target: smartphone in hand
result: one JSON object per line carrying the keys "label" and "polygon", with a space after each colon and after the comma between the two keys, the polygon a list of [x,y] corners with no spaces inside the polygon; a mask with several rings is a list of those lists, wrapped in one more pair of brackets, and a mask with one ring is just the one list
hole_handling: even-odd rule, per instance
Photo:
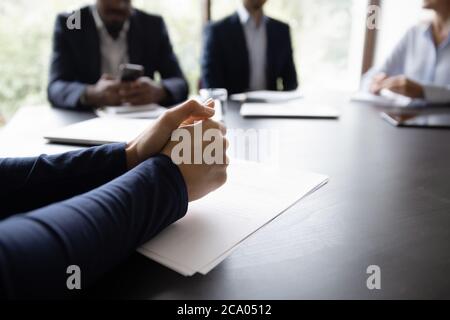
{"label": "smartphone in hand", "polygon": [[122,82],[130,82],[135,81],[141,77],[144,76],[144,68],[142,65],[130,64],[121,64],[120,67],[120,78]]}

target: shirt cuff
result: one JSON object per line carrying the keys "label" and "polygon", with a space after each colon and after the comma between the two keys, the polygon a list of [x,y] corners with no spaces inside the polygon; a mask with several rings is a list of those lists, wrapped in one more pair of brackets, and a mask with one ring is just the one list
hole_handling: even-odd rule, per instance
{"label": "shirt cuff", "polygon": [[86,97],[86,90],[87,92],[86,88],[87,89],[86,87],[85,89],[81,95],[79,100],[79,104],[82,106],[87,106]]}
{"label": "shirt cuff", "polygon": [[450,102],[450,87],[439,86],[431,85],[423,85],[425,100],[430,103],[446,103]]}

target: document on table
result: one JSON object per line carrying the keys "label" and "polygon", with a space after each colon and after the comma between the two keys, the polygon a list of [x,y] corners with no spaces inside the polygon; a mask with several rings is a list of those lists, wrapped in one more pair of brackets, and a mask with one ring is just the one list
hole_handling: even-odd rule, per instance
{"label": "document on table", "polygon": [[339,118],[340,112],[337,107],[325,105],[318,105],[307,103],[304,101],[290,101],[292,102],[276,103],[246,103],[242,105],[240,112],[241,116],[246,117],[292,118],[317,118],[334,119]]}
{"label": "document on table", "polygon": [[276,218],[304,197],[327,183],[328,177],[318,174],[276,169],[260,164],[245,162],[237,162],[229,166],[228,173],[228,180],[225,186],[202,199],[190,204],[187,215],[182,219],[169,227],[149,242],[137,250],[145,256],[185,276],[191,276],[197,273],[206,274],[228,257],[236,248],[243,241]]}
{"label": "document on table", "polygon": [[425,101],[411,98],[398,94],[384,88],[379,95],[375,95],[370,93],[364,92],[357,92],[352,96],[351,100],[355,102],[359,102],[368,103],[384,107],[408,107],[421,106],[425,104]]}
{"label": "document on table", "polygon": [[107,106],[96,110],[96,114],[100,117],[116,117],[123,118],[146,119],[155,119],[164,113],[167,109],[159,105],[155,104],[147,104],[149,105],[133,106]]}
{"label": "document on table", "polygon": [[231,100],[246,102],[267,102],[265,103],[274,102],[272,103],[281,102],[295,100],[303,98],[303,94],[297,90],[295,91],[257,91],[249,92],[238,94],[231,95]]}

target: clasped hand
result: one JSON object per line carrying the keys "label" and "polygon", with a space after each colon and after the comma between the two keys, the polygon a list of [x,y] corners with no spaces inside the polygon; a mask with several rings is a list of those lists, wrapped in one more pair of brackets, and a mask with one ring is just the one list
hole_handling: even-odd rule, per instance
{"label": "clasped hand", "polygon": [[396,76],[391,77],[384,73],[380,73],[373,78],[370,89],[371,93],[379,95],[384,88],[398,94],[415,99],[424,99],[424,92],[423,88],[420,84],[416,82],[411,80],[404,75]]}
{"label": "clasped hand", "polygon": [[[195,145],[194,140],[196,136],[192,133],[201,126],[201,130],[206,132],[211,129],[216,130],[217,134],[215,143],[223,148],[223,161],[207,164],[206,162],[198,163],[183,163],[177,164],[184,178],[188,192],[189,201],[194,201],[199,199],[223,185],[226,181],[227,175],[226,171],[229,161],[225,151],[228,147],[228,142],[225,137],[226,129],[222,124],[211,120],[215,113],[214,108],[214,103],[211,99],[203,105],[194,100],[190,100],[177,107],[168,110],[151,126],[139,136],[128,144],[126,151],[128,169],[131,169],[153,156],[161,153],[172,158],[172,151],[178,143],[170,141],[173,132],[178,129],[182,128],[187,130],[191,133],[190,138],[190,144]],[[208,145],[203,143],[199,145],[203,152]]]}

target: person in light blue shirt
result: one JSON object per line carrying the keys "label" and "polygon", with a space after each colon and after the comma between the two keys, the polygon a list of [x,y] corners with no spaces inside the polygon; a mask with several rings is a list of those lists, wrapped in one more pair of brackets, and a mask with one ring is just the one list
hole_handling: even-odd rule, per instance
{"label": "person in light blue shirt", "polygon": [[423,8],[433,10],[435,14],[431,22],[418,24],[410,29],[398,44],[386,61],[379,67],[374,68],[367,73],[363,80],[363,89],[374,94],[379,94],[384,89],[415,99],[425,100],[429,103],[450,103],[450,0],[424,0]]}

